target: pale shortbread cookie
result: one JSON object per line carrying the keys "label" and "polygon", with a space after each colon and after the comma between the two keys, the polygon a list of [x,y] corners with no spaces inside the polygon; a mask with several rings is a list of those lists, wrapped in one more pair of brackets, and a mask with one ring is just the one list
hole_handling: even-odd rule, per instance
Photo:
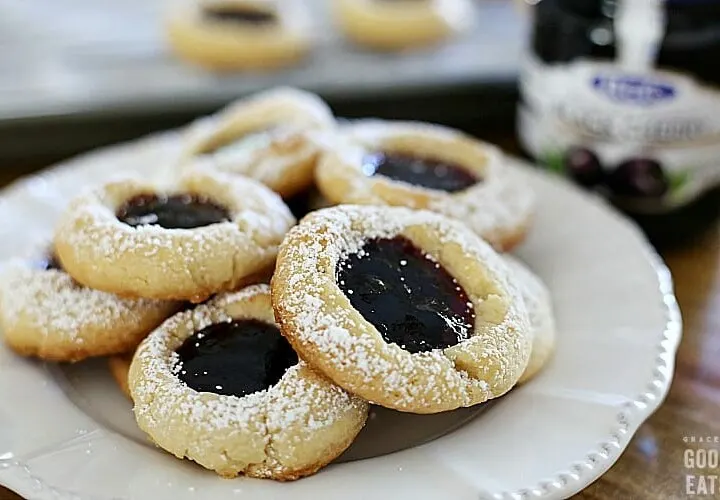
{"label": "pale shortbread cookie", "polygon": [[[324,196],[334,203],[388,205],[430,210],[462,221],[499,250],[509,250],[523,240],[530,224],[534,206],[534,194],[529,186],[505,164],[502,152],[495,147],[459,132],[442,126],[416,122],[401,122],[370,120],[363,120],[343,127],[332,147],[328,147],[316,170],[317,183]],[[450,192],[425,187],[379,175],[368,175],[363,169],[368,155],[379,152],[403,154],[447,162],[458,165],[479,178],[478,182],[463,190]]]}
{"label": "pale shortbread cookie", "polygon": [[130,370],[129,383],[137,423],[159,446],[180,458],[187,457],[225,477],[243,474],[253,477],[292,480],[315,472],[341,454],[351,443],[364,424],[368,413],[367,402],[347,393],[310,369],[302,360],[287,370],[278,383],[265,390],[239,397],[194,391],[173,374],[179,358],[175,351],[192,334],[208,326],[240,318],[256,319],[269,323],[274,322],[269,286],[258,285],[230,294],[220,296],[192,310],[180,313],[168,320],[142,343],[135,354]]}
{"label": "pale shortbread cookie", "polygon": [[394,50],[427,45],[435,43],[467,28],[471,23],[473,12],[471,0],[335,0],[331,2],[338,25],[348,38],[358,44],[381,50]]}
{"label": "pale shortbread cookie", "polygon": [[0,275],[0,328],[8,345],[19,354],[55,361],[77,361],[94,356],[101,356],[125,352],[134,349],[148,333],[179,308],[179,303],[145,299],[128,299],[82,286],[61,269],[46,269],[39,261],[16,260],[5,264]]}
{"label": "pale shortbread cookie", "polygon": [[530,359],[526,368],[518,383],[524,383],[532,379],[546,366],[554,351],[556,335],[555,320],[552,305],[551,294],[541,279],[524,264],[510,255],[505,255],[506,264],[515,276],[529,314],[532,333],[532,347]]}
{"label": "pale shortbread cookie", "polygon": [[[311,38],[310,19],[304,6],[296,1],[246,0],[214,0],[194,1],[175,4],[166,21],[166,33],[171,47],[182,59],[212,70],[225,71],[249,69],[270,69],[290,65],[301,59],[310,50]],[[239,13],[244,13],[244,17],[233,17]]]}
{"label": "pale shortbread cookie", "polygon": [[[129,179],[112,182],[77,197],[62,216],[55,234],[56,251],[64,269],[76,280],[90,287],[126,296],[185,300],[200,302],[215,293],[236,289],[244,283],[254,282],[274,264],[278,246],[286,232],[296,222],[278,195],[259,183],[247,178],[214,172],[193,171],[185,174],[171,187],[160,187],[138,179]],[[128,200],[144,195],[166,197],[176,195],[189,195],[209,200],[228,211],[228,220],[189,229],[167,229],[157,225],[144,224],[133,227],[117,219],[117,212]]]}
{"label": "pale shortbread cookie", "polygon": [[334,116],[328,106],[317,95],[291,88],[278,88],[236,101],[214,115],[199,120],[190,126],[186,135],[180,161],[182,166],[198,168],[212,168],[249,177],[261,182],[284,197],[288,198],[309,188],[313,184],[315,164],[321,151],[322,134],[335,128]]}
{"label": "pale shortbread cookie", "polygon": [[[530,354],[531,336],[528,315],[518,289],[503,260],[492,248],[461,223],[431,212],[388,207],[340,206],[311,213],[289,232],[281,246],[272,286],[275,316],[284,334],[302,358],[347,390],[377,404],[402,411],[421,413],[433,413],[474,405],[499,396],[511,389],[526,367]],[[451,347],[423,352],[410,353],[396,344],[386,342],[375,326],[356,310],[339,286],[335,275],[338,262],[347,255],[356,254],[366,241],[377,238],[389,238],[402,235],[446,270],[466,292],[476,318],[468,338]]]}
{"label": "pale shortbread cookie", "polygon": [[125,396],[131,399],[131,397],[128,382],[129,369],[132,361],[133,354],[125,354],[110,356],[108,359],[108,366],[113,378]]}

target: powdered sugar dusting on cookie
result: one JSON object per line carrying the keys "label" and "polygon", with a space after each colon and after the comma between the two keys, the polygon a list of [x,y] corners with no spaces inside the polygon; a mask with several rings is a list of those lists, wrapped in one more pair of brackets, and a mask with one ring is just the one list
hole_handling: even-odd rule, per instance
{"label": "powdered sugar dusting on cookie", "polygon": [[72,232],[62,227],[59,231],[67,231],[63,236],[71,246],[92,243],[93,256],[98,260],[105,259],[116,259],[120,254],[131,253],[143,257],[152,257],[165,252],[172,252],[182,255],[185,260],[192,261],[195,252],[208,251],[211,245],[228,245],[240,243],[233,240],[240,235],[229,222],[220,223],[205,227],[188,230],[169,230],[155,225],[129,226],[116,221],[114,214],[103,206],[90,205],[77,208],[75,215],[84,221],[83,226]]}
{"label": "powdered sugar dusting on cookie", "polygon": [[466,223],[469,227],[492,243],[502,247],[502,241],[528,224],[534,208],[535,198],[531,189],[519,176],[509,171],[504,171],[490,182],[486,182],[480,185],[477,190],[442,199],[434,200],[427,208]]}
{"label": "powdered sugar dusting on cookie", "polygon": [[131,348],[147,331],[149,321],[151,328],[177,307],[174,303],[145,299],[129,299],[84,287],[77,283],[64,271],[52,269],[46,270],[33,267],[33,263],[22,260],[15,260],[5,265],[0,283],[0,314],[8,336],[20,328],[25,337],[37,336],[37,351],[46,351],[50,356],[54,350],[57,357],[72,356],[73,350],[77,350],[79,356],[98,350],[97,355],[113,352]]}
{"label": "powdered sugar dusting on cookie", "polygon": [[516,283],[525,303],[530,319],[530,323],[534,330],[541,328],[553,327],[554,319],[552,311],[551,298],[551,294],[540,278],[536,275],[519,260],[509,255],[505,255],[504,259],[511,272],[515,274],[516,279]]}
{"label": "powdered sugar dusting on cookie", "polygon": [[210,154],[202,155],[190,164],[195,168],[215,168],[224,172],[244,175],[261,182],[271,188],[278,189],[289,175],[297,175],[292,171],[297,168],[302,168],[318,154],[318,149],[312,140],[311,131],[288,124],[248,133],[235,141]]}
{"label": "powdered sugar dusting on cookie", "polygon": [[[140,366],[142,371],[131,387],[136,416],[141,419],[150,415],[156,420],[164,418],[172,418],[177,412],[193,426],[210,431],[226,427],[231,424],[241,429],[245,428],[257,415],[256,411],[260,411],[260,406],[256,404],[248,406],[249,411],[246,415],[236,414],[246,406],[238,406],[240,398],[225,396],[208,397],[208,393],[200,393],[189,388],[176,377],[175,373],[179,358],[175,351],[188,336],[211,325],[232,320],[220,307],[213,307],[211,302],[177,314],[168,320],[150,335],[141,345],[136,353],[134,362]],[[257,404],[263,391],[245,397]]]}
{"label": "powdered sugar dusting on cookie", "polygon": [[[492,397],[490,389],[497,381],[473,378],[466,371],[459,369],[445,352],[438,350],[411,354],[396,345],[385,343],[379,333],[354,310],[334,283],[336,265],[345,255],[358,251],[366,240],[376,238],[390,238],[413,226],[430,226],[440,235],[441,243],[459,245],[465,255],[486,263],[492,276],[504,277],[507,273],[502,262],[485,243],[459,223],[428,211],[413,211],[401,208],[342,206],[313,213],[291,230],[283,245],[275,280],[281,277],[283,283],[273,282],[277,311],[285,331],[296,348],[329,374],[345,388],[362,394],[364,386],[375,386],[390,395],[397,408],[440,405],[463,406]],[[486,342],[487,346],[498,345],[499,356],[526,350],[527,340],[521,335],[514,335],[503,324],[494,329],[485,332],[508,341]],[[526,319],[512,307],[507,316],[508,325],[518,325],[521,330]]]}
{"label": "powdered sugar dusting on cookie", "polygon": [[308,431],[314,431],[328,427],[351,411],[358,410],[367,406],[364,402],[325,380],[321,381],[320,377],[312,372],[304,362],[300,361],[297,365],[289,368],[282,380],[275,386],[270,389],[271,401],[267,408],[267,426],[270,434],[276,434],[292,426],[301,425]]}
{"label": "powdered sugar dusting on cookie", "polygon": [[199,120],[191,126],[187,135],[184,162],[191,168],[211,168],[243,175],[259,181],[285,194],[290,194],[305,187],[312,177],[312,163],[322,147],[315,137],[317,132],[331,130],[335,124],[332,113],[326,104],[316,96],[302,91],[287,89],[275,89],[237,101],[213,116]]}
{"label": "powdered sugar dusting on cookie", "polygon": [[[340,202],[409,207],[434,211],[461,221],[498,248],[505,249],[517,243],[524,233],[532,215],[535,198],[531,188],[513,169],[498,148],[446,127],[424,123],[374,120],[359,120],[340,129],[339,140],[334,141],[328,154],[318,167],[318,183],[328,197]],[[438,156],[462,167],[480,179],[477,183],[460,191],[448,192],[378,175],[367,175],[363,168],[366,155],[384,150],[397,151],[431,157]]]}

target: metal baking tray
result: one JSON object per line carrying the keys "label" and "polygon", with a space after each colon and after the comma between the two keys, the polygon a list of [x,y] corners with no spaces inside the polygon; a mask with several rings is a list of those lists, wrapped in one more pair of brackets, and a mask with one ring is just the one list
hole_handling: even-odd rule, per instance
{"label": "metal baking tray", "polygon": [[[475,0],[475,27],[461,36],[433,48],[388,54],[369,51],[345,40],[330,18],[327,0],[302,0],[312,11],[317,43],[310,57],[296,66],[278,71],[262,73],[243,72],[227,75],[214,74],[186,64],[174,57],[164,41],[161,18],[168,4],[161,0],[77,0],[62,2],[51,0],[0,1],[0,130],[5,135],[0,144],[0,155],[20,149],[45,124],[111,123],[115,118],[199,112],[213,109],[239,96],[276,85],[292,85],[312,90],[333,102],[370,100],[415,94],[440,93],[458,88],[493,89],[514,84],[525,35],[525,23],[510,0]],[[51,147],[51,141],[40,142],[35,148]],[[88,127],[84,134],[97,132],[96,127]]]}

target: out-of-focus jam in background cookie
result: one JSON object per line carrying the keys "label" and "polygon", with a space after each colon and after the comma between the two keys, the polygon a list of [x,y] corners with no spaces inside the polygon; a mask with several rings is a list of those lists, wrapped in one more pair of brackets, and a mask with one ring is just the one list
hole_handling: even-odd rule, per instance
{"label": "out-of-focus jam in background cookie", "polygon": [[[720,54],[720,1],[705,0],[553,0],[462,0],[443,2],[448,9],[414,27],[375,12],[358,11],[359,5],[373,2],[346,0],[311,0],[255,1],[249,12],[229,12],[224,4],[157,0],[79,0],[71,3],[46,0],[0,3],[0,171],[38,168],[79,152],[181,125],[244,94],[283,84],[301,87],[321,94],[340,116],[425,120],[455,126],[531,158],[582,186],[604,196],[638,220],[657,244],[678,243],[712,225],[720,210],[720,89],[720,72],[714,63]],[[243,61],[213,69],[213,63],[228,63],[226,54],[212,52],[210,64],[197,63],[209,53],[203,37],[215,37],[216,30],[241,30],[243,37],[268,38],[267,58],[278,58],[273,67],[258,69],[253,52]],[[408,9],[431,2],[401,2]]]}

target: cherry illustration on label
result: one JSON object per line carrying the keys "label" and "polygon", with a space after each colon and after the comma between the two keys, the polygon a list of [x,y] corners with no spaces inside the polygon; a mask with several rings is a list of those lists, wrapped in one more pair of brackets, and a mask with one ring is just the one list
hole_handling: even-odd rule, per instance
{"label": "cherry illustration on label", "polygon": [[593,152],[586,148],[578,147],[571,147],[565,154],[563,162],[565,169],[572,178],[579,184],[586,187],[593,187],[599,185],[604,181],[605,175],[602,165],[598,157]]}
{"label": "cherry illustration on label", "polygon": [[667,177],[663,171],[661,166],[657,161],[646,158],[634,158],[626,161],[617,166],[609,175],[607,184],[613,194],[621,196],[651,198],[659,198],[665,195],[669,190],[670,185]]}

